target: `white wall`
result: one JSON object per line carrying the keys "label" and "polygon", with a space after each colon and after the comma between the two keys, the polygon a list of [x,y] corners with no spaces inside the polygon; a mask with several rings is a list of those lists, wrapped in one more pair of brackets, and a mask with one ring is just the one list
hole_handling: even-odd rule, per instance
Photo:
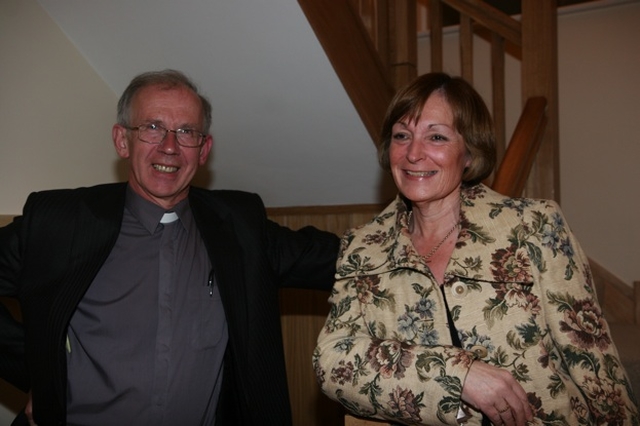
{"label": "white wall", "polygon": [[0,157],[0,214],[16,214],[30,191],[56,187],[81,186],[116,180],[116,155],[111,142],[111,126],[114,121],[117,98],[64,35],[60,29],[35,1],[0,1],[0,142],[2,150]]}
{"label": "white wall", "polygon": [[588,255],[626,282],[640,281],[640,164],[640,65],[640,1],[624,5],[572,15],[561,16],[559,23],[559,56],[561,196],[562,206],[572,227]]}
{"label": "white wall", "polygon": [[[0,1],[0,147],[0,214],[14,214],[20,211],[6,206],[22,205],[28,193],[36,189],[46,189],[61,185],[68,186],[88,185],[116,179],[115,166],[117,158],[111,145],[110,126],[115,117],[117,97],[96,74],[47,14],[33,1],[4,1]],[[24,404],[24,396],[0,380],[0,425],[9,425],[15,412]],[[51,134],[62,135],[52,139]]]}

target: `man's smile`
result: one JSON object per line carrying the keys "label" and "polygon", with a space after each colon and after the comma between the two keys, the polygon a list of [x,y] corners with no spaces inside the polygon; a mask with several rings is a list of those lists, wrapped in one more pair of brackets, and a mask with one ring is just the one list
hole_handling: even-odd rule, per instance
{"label": "man's smile", "polygon": [[156,164],[152,164],[153,168],[157,171],[164,173],[174,173],[178,171],[179,167]]}

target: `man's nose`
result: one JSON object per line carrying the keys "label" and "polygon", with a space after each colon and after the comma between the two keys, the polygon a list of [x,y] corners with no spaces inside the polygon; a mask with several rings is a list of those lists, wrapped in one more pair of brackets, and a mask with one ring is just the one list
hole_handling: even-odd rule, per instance
{"label": "man's nose", "polygon": [[163,152],[170,153],[174,153],[179,149],[179,145],[177,139],[177,134],[175,130],[167,130],[167,134],[163,140],[159,145],[159,150]]}

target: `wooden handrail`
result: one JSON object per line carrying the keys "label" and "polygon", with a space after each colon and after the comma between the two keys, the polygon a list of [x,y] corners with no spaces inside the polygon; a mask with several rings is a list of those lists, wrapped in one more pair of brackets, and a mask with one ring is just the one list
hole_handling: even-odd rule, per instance
{"label": "wooden handrail", "polygon": [[546,122],[546,112],[547,100],[541,96],[528,99],[513,134],[504,156],[497,170],[491,187],[496,191],[507,196],[516,197],[521,196],[541,142]]}
{"label": "wooden handrail", "polygon": [[466,15],[492,32],[496,33],[505,39],[517,46],[521,46],[522,42],[522,33],[521,24],[499,10],[480,0],[442,0],[442,2],[448,5],[464,15]]}

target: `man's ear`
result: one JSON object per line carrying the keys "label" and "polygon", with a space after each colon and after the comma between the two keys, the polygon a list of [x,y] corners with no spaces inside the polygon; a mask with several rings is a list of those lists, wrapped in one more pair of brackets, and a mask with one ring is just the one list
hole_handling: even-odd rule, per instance
{"label": "man's ear", "polygon": [[200,149],[199,160],[199,165],[201,166],[205,164],[208,158],[210,152],[213,145],[213,139],[211,135],[206,135],[205,139],[205,143],[203,145]]}
{"label": "man's ear", "polygon": [[129,142],[127,136],[127,129],[122,126],[118,124],[114,124],[112,128],[112,139],[118,156],[124,159],[129,158],[130,154],[129,149]]}

